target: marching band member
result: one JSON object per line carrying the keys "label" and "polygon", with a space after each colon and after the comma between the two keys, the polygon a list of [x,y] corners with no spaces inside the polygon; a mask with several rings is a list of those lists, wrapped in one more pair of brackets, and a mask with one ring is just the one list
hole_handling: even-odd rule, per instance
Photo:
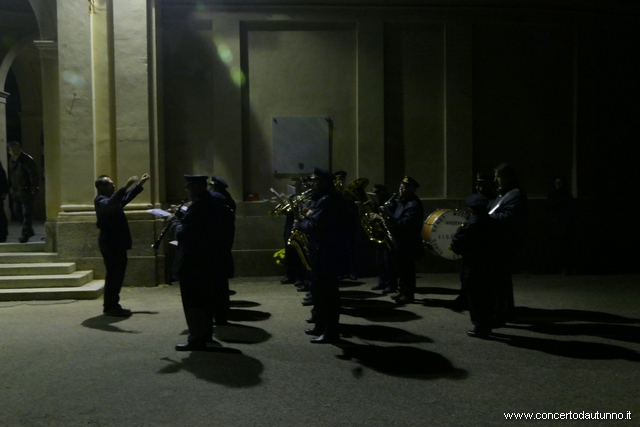
{"label": "marching band member", "polygon": [[499,252],[504,250],[501,239],[501,234],[498,221],[488,215],[487,206],[489,202],[486,197],[479,194],[473,194],[466,198],[467,208],[471,215],[467,221],[459,227],[452,239],[451,248],[453,252],[463,257],[462,269],[460,274],[465,296],[468,300],[471,321],[475,328],[467,332],[470,337],[487,338],[496,324],[496,308],[500,263],[503,259]]}
{"label": "marching band member", "polygon": [[229,305],[228,275],[230,267],[229,263],[232,238],[230,232],[233,222],[232,215],[227,207],[207,191],[207,175],[185,175],[185,189],[189,192],[192,203],[184,214],[177,215],[178,221],[174,221],[180,254],[177,273],[179,278],[183,307],[189,331],[188,342],[174,346],[177,351],[188,351],[207,350],[206,343],[212,339],[213,323],[214,315],[217,324],[226,324]]}
{"label": "marching band member", "polygon": [[[374,290],[379,290],[386,294],[389,293],[394,293],[397,291],[396,284],[391,283],[390,273],[391,249],[389,245],[383,244],[376,244],[376,267],[378,274],[378,284],[371,289]],[[387,187],[382,184],[374,184],[372,194],[376,197],[372,204],[374,209],[377,212],[380,208],[385,209],[385,203],[391,201],[392,197]]]}
{"label": "marching band member", "polygon": [[500,222],[506,248],[504,264],[504,275],[502,292],[503,312],[504,317],[514,308],[514,301],[512,275],[515,266],[516,256],[525,243],[528,214],[527,209],[527,195],[519,186],[517,175],[513,165],[502,163],[494,169],[495,182],[498,186],[498,196],[489,207],[489,215]]}
{"label": "marching band member", "polygon": [[[415,193],[419,185],[417,181],[406,175],[402,180],[399,187],[397,203],[386,207],[389,214],[388,223],[393,239],[391,255],[390,285],[391,289],[398,287],[399,292],[390,296],[399,304],[414,303],[416,282],[416,272],[415,261],[423,257],[425,252],[421,235],[423,223],[424,212],[422,203]],[[381,215],[375,214],[371,217],[382,221]]]}
{"label": "marching band member", "polygon": [[337,341],[339,337],[338,327],[340,310],[339,277],[345,270],[347,257],[346,253],[349,223],[345,220],[349,214],[349,208],[344,197],[336,191],[334,184],[335,177],[330,171],[319,168],[314,168],[314,174],[310,177],[313,187],[313,201],[304,219],[294,221],[294,227],[308,235],[310,258],[312,273],[311,290],[315,307],[315,327],[304,332],[318,337],[311,339],[311,343],[329,343]]}

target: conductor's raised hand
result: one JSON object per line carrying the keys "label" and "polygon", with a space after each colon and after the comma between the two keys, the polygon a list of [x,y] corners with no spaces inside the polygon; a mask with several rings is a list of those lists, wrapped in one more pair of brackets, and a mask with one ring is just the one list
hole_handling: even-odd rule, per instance
{"label": "conductor's raised hand", "polygon": [[128,188],[135,184],[139,180],[138,176],[131,176],[127,181],[125,185],[126,188]]}
{"label": "conductor's raised hand", "polygon": [[148,173],[144,173],[140,179],[138,185],[142,185],[141,186],[145,183],[150,179],[150,175]]}

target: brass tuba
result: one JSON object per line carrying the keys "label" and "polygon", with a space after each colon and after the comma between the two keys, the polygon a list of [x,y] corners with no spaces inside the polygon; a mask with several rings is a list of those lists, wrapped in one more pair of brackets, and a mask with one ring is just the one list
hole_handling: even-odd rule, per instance
{"label": "brass tuba", "polygon": [[344,188],[343,193],[347,196],[359,202],[361,206],[360,213],[360,221],[362,226],[370,240],[380,244],[384,244],[390,247],[391,241],[391,234],[386,224],[385,215],[381,215],[384,221],[376,221],[371,219],[371,215],[376,213],[380,214],[373,207],[370,199],[366,193],[365,190],[369,182],[367,178],[360,178],[353,181]]}
{"label": "brass tuba", "polygon": [[[279,199],[279,203],[269,213],[275,216],[280,216],[284,214],[292,214],[295,219],[302,219],[304,216],[302,210],[304,204],[310,200],[312,189],[307,190],[300,194],[288,196],[278,194],[272,187],[271,190]],[[296,250],[305,269],[310,271],[311,269],[309,258],[308,239],[304,233],[298,230],[294,229],[287,241],[287,245],[291,246]]]}

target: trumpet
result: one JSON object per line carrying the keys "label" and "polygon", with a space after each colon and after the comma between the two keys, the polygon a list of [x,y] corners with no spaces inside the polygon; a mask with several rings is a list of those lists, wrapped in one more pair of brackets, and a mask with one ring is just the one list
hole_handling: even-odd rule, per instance
{"label": "trumpet", "polygon": [[172,223],[178,218],[177,213],[181,211],[184,206],[189,206],[192,202],[187,202],[183,199],[180,204],[174,208],[169,208],[168,211],[172,214],[165,218],[164,222],[164,226],[160,234],[155,242],[152,246],[153,249],[157,250],[165,236],[171,227]]}

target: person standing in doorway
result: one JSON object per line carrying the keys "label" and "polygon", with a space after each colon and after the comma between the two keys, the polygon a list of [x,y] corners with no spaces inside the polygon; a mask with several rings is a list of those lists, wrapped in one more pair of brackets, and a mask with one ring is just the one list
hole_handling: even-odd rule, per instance
{"label": "person standing in doorway", "polygon": [[15,218],[22,223],[22,232],[18,242],[23,243],[28,242],[29,238],[35,235],[33,225],[34,199],[39,190],[38,184],[39,180],[36,163],[32,157],[23,151],[20,143],[16,141],[11,141],[8,143],[9,159],[9,187],[11,198],[11,209]]}
{"label": "person standing in doorway", "polygon": [[0,201],[1,199],[0,208],[0,243],[6,242],[8,234],[8,219],[4,210],[4,202],[9,192],[9,186],[6,172],[1,162],[0,163]]}

